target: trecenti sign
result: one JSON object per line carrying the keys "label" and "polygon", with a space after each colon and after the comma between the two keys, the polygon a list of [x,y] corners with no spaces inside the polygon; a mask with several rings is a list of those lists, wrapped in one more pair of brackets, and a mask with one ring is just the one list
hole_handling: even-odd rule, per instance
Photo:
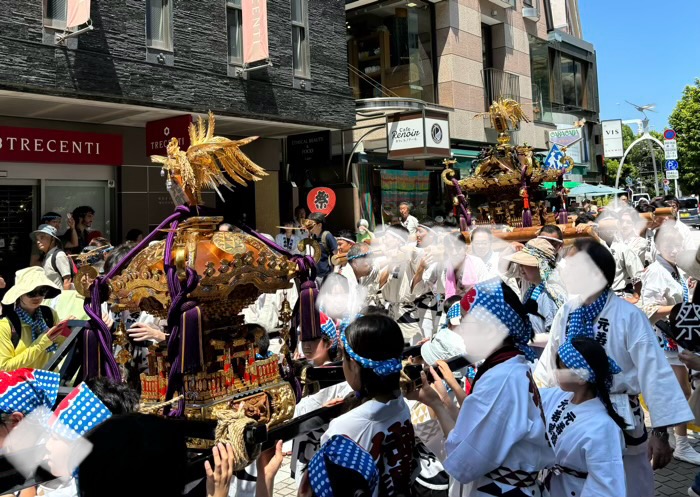
{"label": "trecenti sign", "polygon": [[123,161],[122,135],[90,133],[60,130],[10,127],[0,126],[0,162],[47,163],[80,164],[111,165],[122,165]]}

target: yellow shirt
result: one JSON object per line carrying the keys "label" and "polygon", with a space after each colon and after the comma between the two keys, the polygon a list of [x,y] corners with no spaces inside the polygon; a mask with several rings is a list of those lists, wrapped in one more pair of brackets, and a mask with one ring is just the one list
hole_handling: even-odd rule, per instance
{"label": "yellow shirt", "polygon": [[[16,347],[13,346],[11,337],[12,327],[8,319],[0,319],[0,371],[11,371],[22,368],[31,368],[40,369],[44,367],[52,354],[46,350],[54,343],[48,337],[46,333],[44,333],[32,342],[31,328],[27,323],[22,322],[21,338]],[[55,325],[59,322],[56,312],[52,310]],[[65,339],[61,336],[57,342],[61,342]]]}

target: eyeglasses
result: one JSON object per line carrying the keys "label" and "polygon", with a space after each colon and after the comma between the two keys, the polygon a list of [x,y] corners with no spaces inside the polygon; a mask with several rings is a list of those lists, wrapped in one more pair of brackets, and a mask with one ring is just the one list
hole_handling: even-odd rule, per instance
{"label": "eyeglasses", "polygon": [[49,292],[49,291],[50,290],[45,287],[40,287],[26,294],[29,298],[41,297],[45,297]]}

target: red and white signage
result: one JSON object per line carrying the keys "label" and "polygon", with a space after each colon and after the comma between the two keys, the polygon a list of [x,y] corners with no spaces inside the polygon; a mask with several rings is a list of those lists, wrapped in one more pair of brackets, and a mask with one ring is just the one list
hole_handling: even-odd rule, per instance
{"label": "red and white signage", "polygon": [[121,135],[93,133],[59,130],[0,126],[0,162],[49,163],[76,164],[123,165],[123,148]]}
{"label": "red and white signage", "polygon": [[157,155],[167,156],[167,146],[172,138],[178,138],[180,150],[187,150],[190,144],[188,129],[190,124],[193,122],[192,115],[188,114],[149,122],[146,123],[146,156]]}
{"label": "red and white signage", "polygon": [[334,209],[336,202],[336,194],[332,189],[325,187],[317,187],[310,191],[307,196],[307,205],[310,212],[314,213],[318,212],[327,216]]}
{"label": "red and white signage", "polygon": [[267,0],[242,0],[243,42],[243,60],[246,65],[257,61],[269,59],[267,15]]}
{"label": "red and white signage", "polygon": [[66,24],[67,28],[76,27],[88,22],[90,18],[90,14],[91,0],[67,0],[67,20]]}

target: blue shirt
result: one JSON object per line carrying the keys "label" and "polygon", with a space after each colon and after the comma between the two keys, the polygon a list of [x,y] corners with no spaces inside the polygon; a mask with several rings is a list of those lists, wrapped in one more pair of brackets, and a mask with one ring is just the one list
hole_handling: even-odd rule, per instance
{"label": "blue shirt", "polygon": [[[332,255],[338,250],[337,242],[334,236],[329,232],[323,232],[320,236],[312,235],[313,239],[317,240],[321,247],[321,256],[320,260],[317,264],[317,277],[324,277],[330,273],[331,273],[331,268],[329,260]],[[325,243],[323,243],[324,233],[328,233],[325,236]]]}

